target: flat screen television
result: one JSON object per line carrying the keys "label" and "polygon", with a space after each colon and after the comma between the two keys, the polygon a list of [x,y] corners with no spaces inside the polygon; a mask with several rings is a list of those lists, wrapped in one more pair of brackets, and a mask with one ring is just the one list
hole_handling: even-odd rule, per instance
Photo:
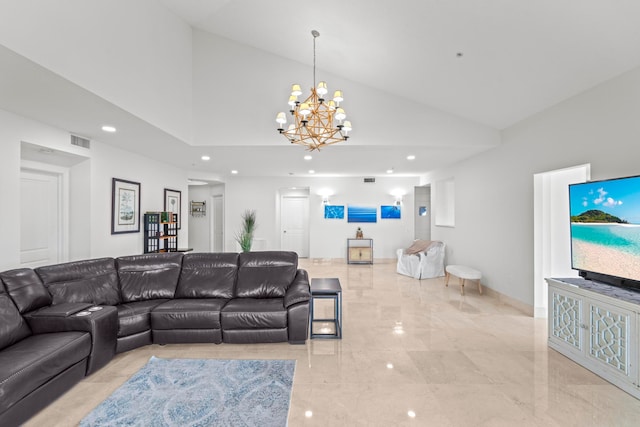
{"label": "flat screen television", "polygon": [[580,275],[585,278],[618,286],[640,290],[640,176],[629,177],[575,184],[569,185],[571,250],[572,268],[578,270]]}

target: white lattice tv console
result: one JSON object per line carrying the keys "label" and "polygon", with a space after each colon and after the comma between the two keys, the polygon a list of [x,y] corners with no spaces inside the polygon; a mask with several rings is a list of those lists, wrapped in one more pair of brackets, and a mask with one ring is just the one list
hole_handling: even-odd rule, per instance
{"label": "white lattice tv console", "polygon": [[548,346],[566,356],[640,400],[639,342],[640,320],[640,292],[633,291],[579,278],[559,279],[547,278],[549,305],[549,326]]}

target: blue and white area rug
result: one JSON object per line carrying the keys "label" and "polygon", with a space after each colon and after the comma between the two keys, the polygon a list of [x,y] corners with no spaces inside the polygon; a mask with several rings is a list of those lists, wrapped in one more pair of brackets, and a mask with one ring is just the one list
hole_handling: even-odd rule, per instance
{"label": "blue and white area rug", "polygon": [[80,426],[235,426],[286,426],[296,360],[225,360],[203,359],[163,359],[152,357],[147,364],[81,421]]}

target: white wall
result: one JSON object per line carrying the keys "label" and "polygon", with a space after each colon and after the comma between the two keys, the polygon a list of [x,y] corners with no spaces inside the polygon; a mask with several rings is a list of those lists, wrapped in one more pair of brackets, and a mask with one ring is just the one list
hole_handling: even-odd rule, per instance
{"label": "white wall", "polygon": [[433,226],[432,238],[445,241],[448,246],[447,258],[449,263],[458,263],[477,267],[482,271],[484,284],[523,303],[534,306],[534,245],[533,226],[534,174],[584,164],[591,164],[591,176],[593,180],[640,174],[638,160],[640,150],[640,69],[636,69],[544,111],[505,130],[502,145],[452,167],[436,171],[425,176],[421,183],[431,183],[451,176],[455,178],[455,228]]}
{"label": "white wall", "polygon": [[[0,158],[0,209],[3,213],[3,219],[0,223],[0,230],[3,242],[0,246],[0,270],[19,267],[20,235],[21,219],[17,208],[20,204],[20,187],[21,141],[27,142],[82,156],[89,159],[70,168],[69,259],[76,259],[137,254],[142,253],[142,226],[140,233],[111,235],[111,179],[116,177],[141,183],[141,211],[162,210],[164,202],[164,187],[182,191],[182,208],[183,216],[187,211],[187,180],[186,171],[92,140],[90,150],[70,145],[69,133],[0,109],[0,147],[2,151]],[[188,220],[185,220],[179,233],[180,247],[188,245]]]}
{"label": "white wall", "polygon": [[[376,179],[376,183],[370,184],[363,183],[363,178],[250,178],[234,177],[225,184],[225,250],[235,251],[236,247],[233,238],[241,223],[241,214],[247,209],[256,209],[258,227],[256,231],[256,238],[265,239],[267,250],[280,249],[280,227],[279,196],[285,189],[305,187],[309,188],[310,198],[309,204],[310,250],[310,258],[346,258],[346,239],[353,237],[358,226],[362,227],[365,237],[374,238],[374,258],[395,258],[396,249],[408,246],[413,239],[414,224],[413,213],[414,206],[413,189],[418,182],[416,178],[385,177]],[[379,205],[393,205],[395,198],[390,193],[395,189],[403,189],[406,193],[403,199],[401,220],[380,220],[378,211],[378,222],[361,224],[347,222],[346,213],[343,220],[324,219],[322,197],[317,194],[322,189],[331,189],[334,194],[330,199],[331,204],[346,206],[350,204],[372,206],[377,207],[379,212]]]}
{"label": "white wall", "polygon": [[178,236],[179,247],[188,247],[188,191],[186,171],[98,142],[92,142],[93,154],[91,172],[92,187],[91,196],[92,215],[91,238],[91,257],[131,255],[143,253],[142,222],[141,217],[141,232],[111,235],[111,207],[112,177],[141,183],[141,213],[148,211],[162,211],[164,207],[164,188],[181,191],[181,203],[182,221]]}
{"label": "white wall", "polygon": [[211,249],[211,241],[213,206],[212,196],[224,195],[224,185],[194,185],[189,187],[188,193],[189,195],[189,201],[206,202],[206,215],[199,217],[189,217],[189,246],[195,252],[209,252]]}
{"label": "white wall", "polygon": [[171,134],[186,141],[191,141],[192,121],[192,28],[154,0],[117,0],[103,1],[71,0],[51,2],[47,1],[15,1],[7,1],[0,15],[0,44],[24,56]]}

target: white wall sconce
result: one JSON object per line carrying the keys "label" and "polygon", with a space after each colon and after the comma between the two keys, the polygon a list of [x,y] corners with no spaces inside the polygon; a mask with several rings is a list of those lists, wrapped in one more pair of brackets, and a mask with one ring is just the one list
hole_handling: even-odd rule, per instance
{"label": "white wall sconce", "polygon": [[395,189],[391,191],[391,195],[394,196],[395,200],[394,205],[399,207],[402,203],[403,197],[406,193],[403,189]]}
{"label": "white wall sconce", "polygon": [[328,188],[323,188],[319,190],[318,190],[317,194],[322,197],[322,205],[326,205],[330,204],[330,197],[334,195],[334,191]]}

